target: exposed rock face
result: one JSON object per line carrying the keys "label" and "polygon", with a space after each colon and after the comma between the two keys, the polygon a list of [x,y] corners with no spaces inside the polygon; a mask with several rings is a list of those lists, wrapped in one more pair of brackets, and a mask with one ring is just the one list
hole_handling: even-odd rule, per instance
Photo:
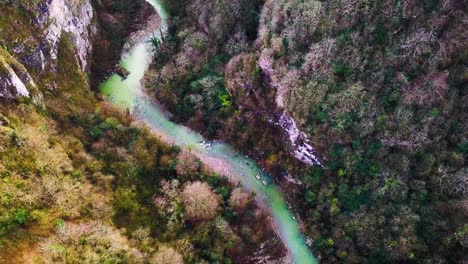
{"label": "exposed rock face", "polygon": [[87,61],[92,46],[91,37],[96,28],[92,26],[93,14],[93,8],[89,0],[48,0],[39,6],[40,12],[38,18],[38,22],[42,25],[46,26],[45,34],[45,38],[50,46],[49,52],[52,59],[57,59],[58,49],[58,44],[61,34],[65,32],[69,34],[76,50],[76,55],[79,60],[82,70],[86,70],[88,64]]}
{"label": "exposed rock face", "polygon": [[161,20],[159,16],[160,15],[154,14],[147,18],[147,22],[145,27],[132,33],[128,38],[123,48],[124,52],[128,52],[133,46],[144,38],[146,37],[147,31],[154,32],[155,32],[159,29],[161,29]]}
{"label": "exposed rock face", "polygon": [[300,131],[295,121],[287,114],[284,112],[279,121],[279,124],[284,130],[287,134],[292,145],[292,152],[295,157],[299,160],[308,165],[322,165],[320,159],[315,155],[315,151],[311,144],[310,140],[305,133]]}
{"label": "exposed rock face", "polygon": [[124,1],[119,1],[119,8],[116,8],[116,1],[93,1],[96,16],[95,19],[98,33],[93,40],[93,48],[89,68],[92,73],[91,86],[96,87],[112,73],[112,69],[119,60],[121,56],[121,51],[125,52],[126,43],[130,45],[141,38],[143,28],[156,31],[159,26],[159,17],[156,15],[154,7],[148,2],[144,0],[128,0]]}
{"label": "exposed rock face", "polygon": [[37,47],[31,52],[27,54],[23,57],[21,58],[24,64],[26,64],[31,67],[38,71],[44,71],[46,66],[46,59],[44,53],[40,47]]}
{"label": "exposed rock face", "polygon": [[[322,165],[321,161],[315,154],[315,150],[311,145],[312,143],[306,134],[300,130],[296,122],[287,112],[283,112],[278,122],[280,126],[287,135],[292,147],[291,151],[295,158],[308,165]],[[278,76],[273,65],[275,64],[267,50],[264,50],[257,63],[264,73],[268,83],[271,87],[275,88],[276,92],[275,102],[278,109],[284,109],[284,97],[291,85],[299,79],[299,74],[297,70],[291,70],[288,74],[288,76]]]}
{"label": "exposed rock face", "polygon": [[[0,76],[0,95],[1,97],[12,98],[19,96],[29,96],[29,92],[26,87],[26,86],[16,73],[9,65],[5,63],[1,66],[6,70],[6,75],[4,76]],[[25,75],[29,77],[29,74]]]}
{"label": "exposed rock face", "polygon": [[12,56],[6,51],[0,48],[0,97],[11,99],[21,96],[29,96],[31,95],[29,90],[36,90],[37,88],[32,78],[24,66],[21,64]]}
{"label": "exposed rock face", "polygon": [[[43,86],[39,73],[54,72],[57,68],[59,43],[64,34],[69,38],[75,51],[75,55],[81,70],[86,71],[88,67],[88,60],[92,50],[92,39],[97,27],[93,24],[94,11],[90,0],[40,0],[33,3],[22,2],[8,3],[10,2],[0,4],[0,8],[11,8],[25,10],[25,13],[14,20],[12,27],[19,28],[18,36],[12,31],[4,30],[4,35],[0,34],[1,43],[0,50],[0,98],[13,99],[17,97],[32,97],[35,102],[40,102],[42,97],[39,87]],[[26,29],[31,30],[29,35],[21,35]],[[2,23],[12,23],[12,20],[6,20]],[[8,11],[6,11],[0,15],[8,15]]]}

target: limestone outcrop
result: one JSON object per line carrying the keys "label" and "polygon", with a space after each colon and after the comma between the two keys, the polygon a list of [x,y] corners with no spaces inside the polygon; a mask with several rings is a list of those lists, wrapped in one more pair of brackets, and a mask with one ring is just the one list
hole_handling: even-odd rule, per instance
{"label": "limestone outcrop", "polygon": [[[93,36],[96,32],[96,26],[94,22],[94,11],[90,0],[42,0],[33,2],[24,1],[0,3],[0,7],[5,13],[0,22],[10,27],[3,27],[0,31],[0,98],[11,99],[19,97],[32,97],[36,103],[42,96],[40,92],[41,82],[40,78],[48,73],[57,72],[59,45],[61,39],[65,34],[73,47],[76,59],[83,73],[88,70],[89,55],[91,54]],[[52,85],[43,85],[47,87]]]}

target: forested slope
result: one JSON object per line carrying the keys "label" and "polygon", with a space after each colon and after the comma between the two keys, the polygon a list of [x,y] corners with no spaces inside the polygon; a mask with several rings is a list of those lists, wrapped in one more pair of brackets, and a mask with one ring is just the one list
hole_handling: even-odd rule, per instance
{"label": "forested slope", "polygon": [[[314,241],[314,248],[325,263],[349,262],[354,263],[435,263],[463,263],[467,244],[467,146],[468,112],[466,50],[466,1],[444,0],[405,1],[391,0],[362,1],[346,0],[318,1],[287,0],[245,1],[168,1],[167,5],[173,16],[170,34],[163,43],[155,43],[156,62],[147,85],[148,89],[175,114],[175,119],[201,131],[207,131],[206,135],[234,143],[246,152],[254,155],[262,165],[275,175],[301,213],[306,232]],[[291,156],[291,145],[278,123],[283,111],[293,117],[300,128],[309,138],[324,162],[324,167],[308,167]],[[288,172],[302,181],[302,185],[289,184],[283,176]]]}
{"label": "forested slope", "polygon": [[237,263],[252,263],[254,259],[282,259],[285,254],[284,248],[272,229],[267,213],[254,202],[254,195],[234,186],[225,178],[214,173],[189,152],[164,143],[147,128],[133,119],[128,112],[116,109],[105,100],[94,87],[118,61],[122,47],[130,33],[145,26],[148,9],[144,1],[110,1],[64,0],[40,1],[0,1],[0,263]]}

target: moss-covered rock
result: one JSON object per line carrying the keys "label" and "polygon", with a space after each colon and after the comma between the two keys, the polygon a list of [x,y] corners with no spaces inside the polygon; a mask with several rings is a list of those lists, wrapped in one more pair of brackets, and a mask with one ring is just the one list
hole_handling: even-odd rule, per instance
{"label": "moss-covered rock", "polygon": [[36,85],[31,76],[25,67],[12,56],[9,52],[2,48],[0,48],[0,97],[11,99],[22,96],[27,97],[32,96],[30,97],[38,96],[40,97],[38,89]]}

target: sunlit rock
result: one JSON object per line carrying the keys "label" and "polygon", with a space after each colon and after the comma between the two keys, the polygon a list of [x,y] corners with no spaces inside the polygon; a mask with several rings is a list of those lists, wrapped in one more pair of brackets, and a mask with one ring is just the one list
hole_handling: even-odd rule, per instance
{"label": "sunlit rock", "polygon": [[52,59],[56,61],[58,54],[58,44],[62,33],[68,33],[76,50],[76,55],[82,69],[85,70],[88,64],[87,60],[92,48],[91,37],[95,30],[92,25],[93,15],[93,8],[89,0],[81,1],[53,0],[46,0],[39,8],[38,22],[45,27],[45,38],[50,46],[49,52]]}

